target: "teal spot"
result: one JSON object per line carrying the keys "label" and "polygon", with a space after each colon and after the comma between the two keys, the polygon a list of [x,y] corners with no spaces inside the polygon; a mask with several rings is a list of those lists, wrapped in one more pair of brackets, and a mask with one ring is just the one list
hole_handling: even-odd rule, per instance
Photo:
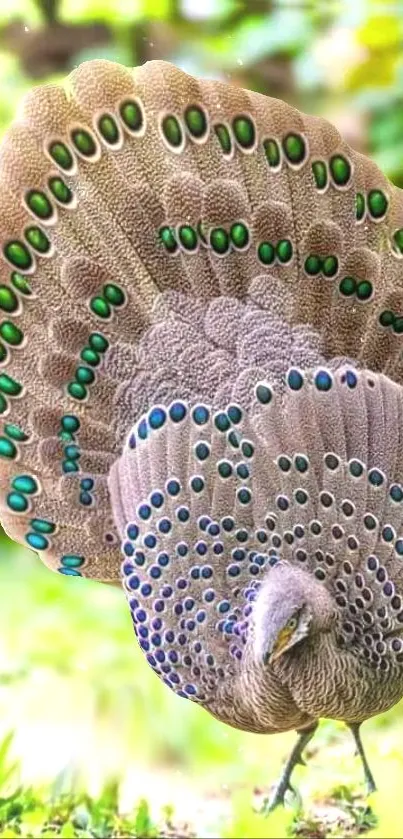
{"label": "teal spot", "polygon": [[38,484],[36,480],[33,476],[29,475],[21,475],[14,478],[11,485],[13,489],[19,492],[26,494],[32,494],[38,491]]}
{"label": "teal spot", "polygon": [[13,512],[20,513],[25,512],[28,508],[28,502],[26,498],[21,493],[17,492],[12,492],[7,495],[6,502],[9,507]]}

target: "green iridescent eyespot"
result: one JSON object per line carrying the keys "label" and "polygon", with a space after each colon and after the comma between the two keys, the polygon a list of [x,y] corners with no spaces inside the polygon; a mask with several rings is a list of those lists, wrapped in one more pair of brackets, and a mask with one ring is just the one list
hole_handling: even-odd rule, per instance
{"label": "green iridescent eyespot", "polygon": [[322,260],[316,255],[311,254],[307,257],[305,261],[304,266],[305,273],[311,276],[316,276],[321,272],[322,266]]}
{"label": "green iridescent eyespot", "polygon": [[177,148],[181,146],[183,139],[183,132],[179,121],[176,116],[169,114],[163,118],[161,125],[163,134],[168,144],[174,148]]}
{"label": "green iridescent eyespot", "polygon": [[278,260],[282,263],[287,263],[291,261],[293,254],[293,249],[291,241],[287,239],[283,239],[278,242],[275,249],[276,255]]}
{"label": "green iridescent eyespot", "polygon": [[305,141],[301,134],[291,132],[285,136],[282,143],[284,153],[288,161],[293,165],[299,165],[306,159],[307,150]]}
{"label": "green iridescent eyespot", "polygon": [[355,294],[356,288],[356,282],[354,278],[347,276],[340,281],[339,288],[340,293],[344,296],[351,296]]}
{"label": "green iridescent eyespot", "polygon": [[123,305],[125,301],[125,294],[123,290],[118,286],[114,284],[106,284],[103,288],[103,292],[106,299],[112,306],[116,306],[118,307]]}
{"label": "green iridescent eyespot", "polygon": [[379,321],[380,325],[386,328],[393,325],[395,320],[395,314],[390,310],[384,310],[380,315],[379,317]]}
{"label": "green iridescent eyespot", "polygon": [[4,248],[3,252],[6,258],[13,266],[22,271],[27,271],[32,267],[33,263],[32,257],[30,252],[25,244],[17,240],[14,240],[7,243]]}
{"label": "green iridescent eyespot", "polygon": [[365,214],[365,198],[362,193],[358,192],[355,197],[355,201],[356,217],[357,221],[361,221]]}
{"label": "green iridescent eyespot", "polygon": [[120,104],[119,111],[122,120],[125,126],[131,131],[137,133],[141,131],[143,127],[143,122],[144,122],[142,109],[137,101],[131,99],[127,99]]}
{"label": "green iridescent eyespot", "polygon": [[[28,282],[25,277],[21,275],[17,272],[12,272],[10,279],[12,284],[17,291],[25,296],[31,296],[32,292]],[[16,297],[14,294],[14,298],[16,303],[15,309],[12,309],[13,312],[18,306],[18,302]],[[1,297],[1,286],[0,288],[0,299]],[[1,301],[0,306],[1,308]]]}
{"label": "green iridescent eyespot", "polygon": [[101,115],[98,119],[97,124],[98,130],[105,142],[111,146],[116,146],[120,141],[120,132],[115,118],[110,114],[106,113]]}
{"label": "green iridescent eyespot", "polygon": [[54,211],[51,203],[44,192],[37,190],[31,190],[25,195],[25,200],[28,207],[34,215],[43,220],[47,220],[51,218]]}
{"label": "green iridescent eyespot", "polygon": [[255,143],[256,135],[256,129],[253,120],[248,115],[242,114],[235,117],[232,122],[232,126],[235,138],[239,146],[243,149],[248,150],[252,149]]}
{"label": "green iridescent eyespot", "polygon": [[352,170],[351,164],[347,158],[342,155],[334,155],[330,158],[329,167],[331,176],[335,185],[341,187],[346,186],[351,178]]}
{"label": "green iridescent eyespot", "polygon": [[383,218],[386,214],[388,207],[388,199],[384,192],[378,189],[374,189],[369,192],[367,197],[368,211],[369,215],[374,219],[378,220]]}
{"label": "green iridescent eyespot", "polygon": [[0,374],[0,391],[4,394],[13,397],[19,396],[23,390],[22,385],[11,377],[4,373]]}
{"label": "green iridescent eyespot", "polygon": [[232,225],[230,229],[230,235],[231,241],[235,248],[242,250],[248,246],[249,242],[249,232],[247,226],[241,222],[237,222]]}
{"label": "green iridescent eyespot", "polygon": [[32,226],[25,229],[24,233],[25,237],[32,248],[42,255],[47,253],[50,249],[50,242],[48,238],[45,234],[40,228],[35,226]]}
{"label": "green iridescent eyespot", "polygon": [[325,277],[330,278],[334,277],[338,271],[338,261],[337,256],[331,255],[326,257],[322,261],[322,271]]}
{"label": "green iridescent eyespot", "polygon": [[191,136],[199,140],[203,139],[206,136],[208,128],[208,124],[205,112],[200,106],[193,105],[186,108],[184,115],[185,124]]}
{"label": "green iridescent eyespot", "polygon": [[73,198],[73,193],[64,181],[59,177],[51,177],[48,182],[49,188],[53,195],[57,200],[59,202],[65,205],[70,204]]}
{"label": "green iridescent eyespot", "polygon": [[178,246],[175,235],[175,232],[173,228],[167,226],[163,226],[159,231],[159,236],[163,245],[169,253],[174,253],[178,250]]}
{"label": "green iridescent eyespot", "polygon": [[263,141],[263,146],[265,153],[266,159],[270,168],[278,168],[280,164],[281,158],[280,147],[278,142],[273,138],[268,138]]}
{"label": "green iridescent eyespot", "polygon": [[68,172],[74,167],[74,158],[68,146],[64,142],[58,141],[53,141],[48,148],[49,154],[58,167]]}
{"label": "green iridescent eyespot", "polygon": [[312,162],[312,171],[316,187],[319,190],[325,190],[327,186],[328,182],[328,174],[327,167],[324,161],[319,160]]}
{"label": "green iridescent eyespot", "polygon": [[14,443],[10,440],[4,437],[0,437],[0,456],[9,459],[15,459],[18,453],[17,448]]}
{"label": "green iridescent eyespot", "polygon": [[94,157],[97,151],[97,147],[93,137],[85,128],[76,128],[71,133],[71,138],[74,145],[78,152],[83,156],[87,158]]}
{"label": "green iridescent eyespot", "polygon": [[214,125],[214,130],[224,155],[229,156],[232,150],[232,142],[230,133],[228,127],[224,124],[219,123]]}
{"label": "green iridescent eyespot", "polygon": [[19,306],[18,299],[16,295],[12,289],[5,285],[0,285],[0,309],[7,313],[11,313],[16,312]]}
{"label": "green iridescent eyespot", "polygon": [[109,304],[102,296],[97,296],[92,298],[90,302],[90,307],[92,311],[96,316],[101,318],[106,319],[110,317],[112,312]]}
{"label": "green iridescent eyespot", "polygon": [[270,242],[261,242],[258,247],[258,257],[261,262],[266,265],[269,265],[273,263],[275,258],[275,250],[273,246]]}
{"label": "green iridescent eyespot", "polygon": [[403,254],[403,228],[396,230],[393,235],[393,242],[394,250],[400,253],[401,254]]}
{"label": "green iridescent eyespot", "polygon": [[22,342],[24,338],[23,332],[11,321],[3,321],[0,325],[0,334],[3,340],[7,343],[13,346],[19,346]]}
{"label": "green iridescent eyespot", "polygon": [[184,249],[190,251],[194,251],[197,247],[197,234],[194,228],[189,225],[183,225],[179,227],[178,233],[178,237],[181,244]]}
{"label": "green iridescent eyespot", "polygon": [[215,228],[210,231],[210,244],[212,248],[217,254],[222,255],[228,251],[229,247],[229,236],[227,232],[224,228]]}
{"label": "green iridescent eyespot", "polygon": [[356,295],[358,299],[364,301],[368,301],[372,295],[373,289],[372,282],[365,280],[367,281],[360,281],[357,285]]}
{"label": "green iridescent eyespot", "polygon": [[367,280],[361,280],[357,281],[354,277],[348,276],[342,279],[339,285],[339,290],[342,295],[346,297],[352,297],[354,294],[359,301],[366,302],[372,297],[373,291],[373,286],[371,282]]}

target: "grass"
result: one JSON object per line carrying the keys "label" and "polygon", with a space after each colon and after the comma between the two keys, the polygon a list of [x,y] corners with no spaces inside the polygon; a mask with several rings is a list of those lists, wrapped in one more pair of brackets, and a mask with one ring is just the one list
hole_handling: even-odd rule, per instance
{"label": "grass", "polygon": [[46,570],[31,553],[2,542],[0,636],[0,837],[28,836],[97,837],[111,836],[257,837],[342,837],[347,836],[402,837],[403,819],[399,805],[403,776],[399,739],[403,707],[367,723],[363,730],[368,755],[380,789],[368,802],[364,795],[360,762],[354,755],[352,740],[343,726],[325,721],[308,749],[309,766],[297,768],[294,780],[302,801],[265,819],[257,813],[294,739],[293,733],[266,738],[231,730],[217,722],[201,709],[169,692],[146,664],[134,640],[129,613],[120,590],[81,579],[59,577]]}

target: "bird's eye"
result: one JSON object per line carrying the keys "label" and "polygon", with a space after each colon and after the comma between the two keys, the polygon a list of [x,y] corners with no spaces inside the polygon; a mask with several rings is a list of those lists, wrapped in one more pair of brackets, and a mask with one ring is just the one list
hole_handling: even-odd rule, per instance
{"label": "bird's eye", "polygon": [[298,621],[296,617],[291,617],[287,624],[287,628],[293,630],[297,627],[298,623]]}

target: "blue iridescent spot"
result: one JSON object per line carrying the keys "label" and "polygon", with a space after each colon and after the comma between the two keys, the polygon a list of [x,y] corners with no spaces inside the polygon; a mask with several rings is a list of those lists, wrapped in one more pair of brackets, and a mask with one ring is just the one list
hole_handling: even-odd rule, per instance
{"label": "blue iridescent spot", "polygon": [[208,549],[207,545],[204,541],[200,541],[196,543],[195,548],[196,552],[200,555],[204,555],[207,553]]}
{"label": "blue iridescent spot", "polygon": [[183,522],[187,522],[188,521],[190,517],[190,513],[188,508],[186,507],[181,507],[176,510],[176,515],[179,521]]}
{"label": "blue iridescent spot", "polygon": [[145,556],[143,552],[137,550],[135,553],[134,560],[137,566],[143,566],[145,562]]}
{"label": "blue iridescent spot", "polygon": [[145,418],[143,418],[140,422],[137,429],[137,433],[138,437],[142,440],[146,440],[148,433],[148,429],[147,422]]}
{"label": "blue iridescent spot", "polygon": [[230,427],[230,421],[226,413],[220,412],[214,416],[214,422],[215,426],[219,431],[224,432],[228,431]]}
{"label": "blue iridescent spot", "polygon": [[245,487],[241,487],[243,488],[238,489],[236,495],[237,493],[237,498],[238,500],[241,504],[246,505],[250,503],[252,498],[252,494],[250,490]]}
{"label": "blue iridescent spot", "polygon": [[201,441],[196,444],[194,449],[196,458],[201,461],[205,460],[209,457],[210,453],[210,446],[206,443]]}
{"label": "blue iridescent spot", "polygon": [[219,535],[220,531],[220,527],[219,526],[216,522],[212,522],[208,527],[207,530],[208,534],[214,537],[215,536]]}
{"label": "blue iridescent spot", "polygon": [[363,465],[359,460],[353,459],[349,461],[349,471],[352,476],[356,478],[360,477],[363,473],[364,469]]}
{"label": "blue iridescent spot", "polygon": [[136,447],[136,437],[134,432],[130,434],[129,441],[129,448],[131,449],[135,449]]}
{"label": "blue iridescent spot", "polygon": [[168,652],[168,659],[174,664],[178,662],[179,656],[178,658],[178,653],[174,650]]}
{"label": "blue iridescent spot", "polygon": [[169,415],[171,420],[176,423],[182,421],[186,415],[187,409],[185,404],[181,402],[175,402],[170,406],[169,411]]}
{"label": "blue iridescent spot", "polygon": [[202,649],[202,646],[200,642],[198,641],[196,641],[193,646],[194,650],[196,653],[200,653]]}
{"label": "blue iridescent spot", "polygon": [[184,691],[190,695],[195,695],[197,692],[197,690],[195,686],[191,684],[188,684],[184,686]]}
{"label": "blue iridescent spot", "polygon": [[258,564],[254,563],[251,563],[249,567],[249,571],[252,576],[255,576],[260,573],[259,572],[260,569]]}
{"label": "blue iridescent spot", "polygon": [[152,586],[148,583],[143,583],[141,587],[140,592],[142,596],[147,597],[152,593]]}
{"label": "blue iridescent spot", "polygon": [[268,540],[268,535],[265,530],[259,530],[258,532],[257,530],[256,536],[258,541],[263,544],[267,542]]}
{"label": "blue iridescent spot", "polygon": [[176,544],[176,551],[179,556],[183,557],[187,555],[188,551],[188,547],[187,543],[183,542]]}
{"label": "blue iridescent spot", "polygon": [[94,485],[94,480],[88,477],[81,480],[80,485],[83,490],[90,491],[93,489]]}
{"label": "blue iridescent spot", "polygon": [[55,532],[56,526],[51,522],[46,520],[40,519],[33,519],[30,521],[30,525],[33,530],[38,533],[51,534]]}
{"label": "blue iridescent spot", "polygon": [[148,628],[146,626],[142,625],[140,625],[138,629],[138,633],[140,637],[144,638],[148,638],[149,632]]}
{"label": "blue iridescent spot", "polygon": [[186,597],[184,601],[184,607],[187,611],[191,611],[194,607],[195,606],[195,602],[193,598],[189,597]]}
{"label": "blue iridescent spot", "polygon": [[163,650],[159,649],[156,650],[155,656],[158,662],[160,663],[164,662],[166,658],[165,653]]}
{"label": "blue iridescent spot", "polygon": [[164,501],[164,497],[162,493],[158,491],[154,492],[150,495],[150,502],[152,506],[158,509],[163,505]]}
{"label": "blue iridescent spot", "polygon": [[231,607],[229,602],[225,600],[222,600],[217,606],[217,611],[222,614],[223,614],[229,611]]}
{"label": "blue iridescent spot", "polygon": [[157,561],[158,563],[161,567],[165,567],[169,565],[169,556],[167,553],[163,552],[164,553],[160,553],[157,557]]}
{"label": "blue iridescent spot", "polygon": [[331,375],[325,370],[321,370],[316,373],[314,380],[315,385],[318,390],[326,392],[330,390],[332,386],[333,381]]}
{"label": "blue iridescent spot", "polygon": [[44,536],[38,533],[28,533],[25,538],[27,542],[33,549],[38,550],[45,550],[49,547],[49,543],[48,539]]}
{"label": "blue iridescent spot", "polygon": [[180,490],[180,483],[175,479],[171,479],[167,482],[166,487],[167,491],[169,495],[173,496],[177,496],[179,494]]}
{"label": "blue iridescent spot", "polygon": [[252,443],[250,441],[244,440],[241,444],[241,449],[243,456],[249,459],[253,457],[254,453],[254,447]]}
{"label": "blue iridescent spot", "polygon": [[287,376],[287,383],[291,390],[300,390],[303,385],[303,377],[300,371],[294,368],[293,368],[288,371]]}
{"label": "blue iridescent spot", "polygon": [[193,476],[190,482],[191,489],[196,493],[200,493],[203,490],[205,485],[204,482],[203,478],[200,476]]}
{"label": "blue iridescent spot", "polygon": [[144,609],[140,608],[135,611],[135,615],[134,615],[136,619],[139,623],[142,623],[147,621],[147,615]]}
{"label": "blue iridescent spot", "polygon": [[371,484],[376,487],[378,487],[382,485],[384,481],[384,477],[381,471],[373,467],[368,473],[368,479]]}
{"label": "blue iridescent spot", "polygon": [[156,579],[160,578],[162,571],[161,573],[161,568],[157,565],[152,565],[149,570],[149,572],[150,576],[154,579]]}
{"label": "blue iridescent spot", "polygon": [[190,619],[186,621],[186,628],[191,631],[192,631],[195,629],[196,625],[195,621],[192,619]]}
{"label": "blue iridescent spot", "polygon": [[172,524],[169,518],[162,518],[158,523],[158,529],[161,533],[166,534],[170,532],[172,528]]}
{"label": "blue iridescent spot", "polygon": [[148,652],[150,648],[150,646],[149,642],[145,639],[140,638],[139,643],[140,647],[142,648],[144,652]]}
{"label": "blue iridescent spot", "polygon": [[128,560],[127,560],[123,562],[122,569],[123,573],[125,576],[129,576],[134,571],[134,567],[132,563]]}
{"label": "blue iridescent spot", "polygon": [[230,445],[234,448],[239,448],[240,443],[242,438],[241,439],[241,434],[233,429],[232,430],[228,432],[227,439]]}
{"label": "blue iridescent spot", "polygon": [[382,537],[384,541],[389,542],[393,541],[395,534],[394,530],[391,526],[387,525],[383,528],[382,533]]}
{"label": "blue iridescent spot", "polygon": [[400,556],[403,556],[403,539],[398,539],[395,544],[395,549],[396,553]]}
{"label": "blue iridescent spot", "polygon": [[206,614],[205,610],[199,610],[196,614],[196,620],[199,624],[200,623],[204,622],[206,618]]}
{"label": "blue iridescent spot", "polygon": [[268,404],[271,402],[273,394],[271,388],[264,384],[261,383],[256,386],[255,392],[258,400],[261,404]]}
{"label": "blue iridescent spot", "polygon": [[247,480],[250,476],[250,474],[248,466],[244,463],[239,463],[236,469],[236,470],[238,477],[242,479],[243,480]]}
{"label": "blue iridescent spot", "polygon": [[133,575],[129,577],[128,581],[128,585],[131,590],[136,590],[139,588],[140,584],[140,580],[137,575]]}
{"label": "blue iridescent spot", "polygon": [[393,501],[397,502],[398,503],[402,501],[403,499],[403,491],[400,485],[395,484],[390,487],[390,489],[389,494]]}
{"label": "blue iridescent spot", "polygon": [[148,663],[153,667],[157,666],[157,664],[156,660],[153,655],[149,654],[147,654],[146,658]]}
{"label": "blue iridescent spot", "polygon": [[242,543],[245,543],[248,539],[248,531],[242,528],[238,530],[237,530],[235,534],[235,538]]}
{"label": "blue iridescent spot", "polygon": [[171,630],[167,630],[165,633],[164,637],[166,642],[169,643],[173,643],[175,639],[175,635],[173,631]]}
{"label": "blue iridescent spot", "polygon": [[222,460],[217,463],[217,470],[220,477],[224,479],[228,479],[232,474],[233,469],[232,468],[232,464],[227,460]]}
{"label": "blue iridescent spot", "polygon": [[232,577],[237,577],[240,573],[240,569],[238,565],[232,564],[228,567],[227,571],[228,575]]}
{"label": "blue iridescent spot", "polygon": [[127,534],[128,538],[132,540],[136,540],[139,534],[139,529],[137,525],[135,524],[129,524],[127,527]]}
{"label": "blue iridescent spot", "polygon": [[153,633],[150,638],[151,642],[153,645],[154,646],[160,646],[162,641],[161,637],[159,633]]}
{"label": "blue iridescent spot", "polygon": [[346,383],[348,387],[352,389],[356,387],[358,379],[357,380],[357,375],[352,370],[348,370],[346,373]]}
{"label": "blue iridescent spot", "polygon": [[173,589],[172,586],[168,585],[164,585],[161,591],[163,597],[165,598],[169,598],[171,597],[173,593]]}
{"label": "blue iridescent spot", "polygon": [[153,618],[151,624],[153,630],[158,631],[162,628],[163,622],[161,618],[157,617],[155,618]]}
{"label": "blue iridescent spot", "polygon": [[190,575],[192,579],[199,579],[200,577],[200,568],[199,566],[195,566],[190,569]]}
{"label": "blue iridescent spot", "polygon": [[235,522],[233,518],[231,517],[225,517],[221,520],[221,524],[225,532],[231,532],[235,526]]}
{"label": "blue iridescent spot", "polygon": [[230,420],[234,424],[238,424],[241,422],[243,414],[242,410],[236,405],[230,405],[227,409],[227,414]]}
{"label": "blue iridescent spot", "polygon": [[159,407],[155,407],[148,413],[148,422],[152,430],[157,430],[163,426],[166,420],[166,412],[163,408]]}
{"label": "blue iridescent spot", "polygon": [[84,564],[85,558],[81,555],[69,554],[71,555],[63,555],[60,561],[63,566],[71,568],[75,568],[79,567]]}
{"label": "blue iridescent spot", "polygon": [[216,555],[221,555],[224,551],[224,547],[222,543],[220,542],[218,542],[213,545],[213,553]]}
{"label": "blue iridescent spot", "polygon": [[60,573],[66,576],[82,576],[82,575],[78,570],[71,568],[61,567],[57,569],[59,573]]}
{"label": "blue iridescent spot", "polygon": [[210,566],[206,565],[201,568],[201,576],[205,579],[210,579],[213,575],[213,570]]}
{"label": "blue iridescent spot", "polygon": [[138,514],[141,519],[146,520],[150,518],[151,514],[151,509],[149,505],[147,504],[141,504],[138,509]]}
{"label": "blue iridescent spot", "polygon": [[184,646],[187,642],[187,636],[184,634],[182,633],[178,635],[178,643],[182,646]]}
{"label": "blue iridescent spot", "polygon": [[197,405],[199,406],[195,406],[192,412],[192,418],[196,425],[201,425],[205,424],[208,422],[210,415],[208,408],[202,405]]}
{"label": "blue iridescent spot", "polygon": [[213,655],[209,653],[209,654],[206,655],[206,663],[211,667],[213,667],[215,663],[215,660]]}
{"label": "blue iridescent spot", "polygon": [[89,492],[80,492],[79,497],[79,502],[84,506],[91,506],[93,502],[93,498]]}
{"label": "blue iridescent spot", "polygon": [[184,578],[183,577],[177,579],[176,584],[177,588],[181,589],[182,590],[186,589],[188,585],[188,581]]}
{"label": "blue iridescent spot", "polygon": [[134,546],[130,543],[132,542],[125,542],[123,545],[123,551],[125,555],[129,557],[133,556],[134,552]]}
{"label": "blue iridescent spot", "polygon": [[207,589],[204,593],[203,597],[206,602],[212,602],[215,598],[215,591],[212,589]]}
{"label": "blue iridescent spot", "polygon": [[180,679],[177,673],[171,673],[170,678],[171,682],[175,684],[179,684],[180,683]]}
{"label": "blue iridescent spot", "polygon": [[232,557],[236,562],[241,561],[245,559],[246,554],[244,549],[240,548],[237,548],[232,550]]}

